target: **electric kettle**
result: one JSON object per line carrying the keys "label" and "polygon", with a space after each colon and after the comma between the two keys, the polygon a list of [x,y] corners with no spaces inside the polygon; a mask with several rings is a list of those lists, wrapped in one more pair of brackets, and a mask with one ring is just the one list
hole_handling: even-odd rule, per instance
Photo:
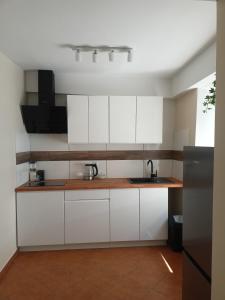
{"label": "electric kettle", "polygon": [[92,164],[85,164],[85,172],[84,179],[87,180],[93,180],[98,174],[98,168],[96,163]]}

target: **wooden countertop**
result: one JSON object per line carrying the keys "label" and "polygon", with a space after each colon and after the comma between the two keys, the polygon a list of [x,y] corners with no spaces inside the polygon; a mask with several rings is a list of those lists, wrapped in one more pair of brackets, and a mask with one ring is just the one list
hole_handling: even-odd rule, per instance
{"label": "wooden countertop", "polygon": [[46,180],[49,181],[58,181],[66,183],[64,186],[41,186],[33,187],[25,186],[25,184],[20,186],[16,188],[15,192],[21,192],[42,191],[47,191],[70,190],[74,190],[97,189],[112,189],[135,188],[182,188],[184,184],[180,180],[173,178],[169,178],[173,183],[161,184],[156,184],[152,183],[146,184],[131,184],[127,178],[107,178],[105,179],[96,179],[92,181],[83,180],[77,179],[68,179]]}

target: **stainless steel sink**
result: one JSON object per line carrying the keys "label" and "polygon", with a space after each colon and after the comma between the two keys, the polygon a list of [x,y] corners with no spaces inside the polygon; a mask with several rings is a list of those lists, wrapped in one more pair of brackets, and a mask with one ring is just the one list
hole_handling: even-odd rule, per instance
{"label": "stainless steel sink", "polygon": [[147,177],[143,178],[131,178],[129,179],[130,183],[135,184],[152,184],[150,183],[155,184],[166,184],[173,183],[173,181],[167,178],[161,177],[157,177],[149,178],[151,177]]}

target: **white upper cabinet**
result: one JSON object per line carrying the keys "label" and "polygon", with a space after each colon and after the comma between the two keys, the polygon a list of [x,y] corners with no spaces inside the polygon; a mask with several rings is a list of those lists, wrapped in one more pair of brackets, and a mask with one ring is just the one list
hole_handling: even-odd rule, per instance
{"label": "white upper cabinet", "polygon": [[133,143],[143,144],[162,143],[163,127],[163,98],[156,96],[100,96],[68,95],[67,100],[68,122],[68,143],[78,143],[82,144],[91,143],[101,143],[103,144],[114,143],[135,144]]}
{"label": "white upper cabinet", "polygon": [[136,96],[110,96],[110,143],[135,143],[135,138],[136,118]]}
{"label": "white upper cabinet", "polygon": [[89,143],[109,143],[109,122],[108,118],[109,114],[108,107],[108,96],[90,96],[89,99]]}
{"label": "white upper cabinet", "polygon": [[88,143],[88,96],[74,95],[68,95],[67,100],[68,123],[68,143]]}
{"label": "white upper cabinet", "polygon": [[140,144],[149,143],[162,143],[163,120],[163,98],[155,96],[137,96],[137,113],[136,136],[136,143],[142,143]]}

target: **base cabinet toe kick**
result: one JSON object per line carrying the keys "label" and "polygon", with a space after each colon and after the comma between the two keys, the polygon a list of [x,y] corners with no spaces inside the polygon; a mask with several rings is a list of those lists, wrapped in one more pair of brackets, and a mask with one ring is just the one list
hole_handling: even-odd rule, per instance
{"label": "base cabinet toe kick", "polygon": [[121,245],[130,246],[134,245],[139,246],[150,244],[157,245],[161,245],[166,242],[168,235],[168,188],[151,188],[137,189],[130,189],[94,190],[51,191],[17,192],[17,239],[18,247],[23,249],[43,247],[51,249],[55,247],[69,249],[74,245],[74,248],[101,247],[112,247]]}

